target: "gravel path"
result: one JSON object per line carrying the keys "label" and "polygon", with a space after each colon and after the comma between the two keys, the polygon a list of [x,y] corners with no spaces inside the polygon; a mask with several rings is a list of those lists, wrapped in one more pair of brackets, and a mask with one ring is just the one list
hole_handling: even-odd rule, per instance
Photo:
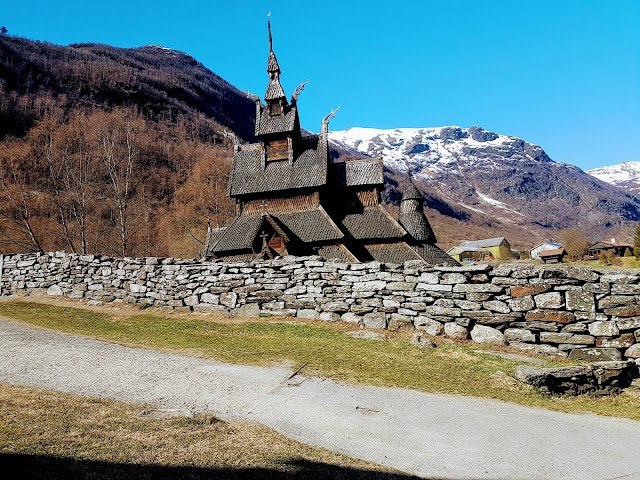
{"label": "gravel path", "polygon": [[462,479],[640,479],[640,423],[629,420],[582,415],[572,415],[524,407],[483,399],[421,393],[409,390],[351,386],[328,380],[293,376],[288,369],[238,366],[184,356],[126,347],[36,328],[0,318],[0,382],[31,386],[132,402],[142,402],[160,407],[212,412],[223,417],[256,420],[292,438],[423,476]]}

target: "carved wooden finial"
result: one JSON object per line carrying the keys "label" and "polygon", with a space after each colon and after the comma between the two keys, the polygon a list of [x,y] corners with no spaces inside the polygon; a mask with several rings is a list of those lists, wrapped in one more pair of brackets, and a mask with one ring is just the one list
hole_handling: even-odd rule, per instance
{"label": "carved wooden finial", "polygon": [[300,94],[304,89],[306,85],[307,83],[308,85],[309,80],[305,80],[296,88],[292,95],[292,100],[296,102]]}
{"label": "carved wooden finial", "polygon": [[330,113],[323,118],[322,123],[322,133],[325,134],[328,132],[328,125],[330,120],[335,117],[335,115],[339,110],[342,107],[338,106],[335,110],[333,108]]}

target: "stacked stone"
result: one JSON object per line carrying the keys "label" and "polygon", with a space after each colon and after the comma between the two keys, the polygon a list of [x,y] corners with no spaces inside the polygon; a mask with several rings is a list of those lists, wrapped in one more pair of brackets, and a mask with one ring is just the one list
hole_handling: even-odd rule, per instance
{"label": "stacked stone", "polygon": [[126,259],[56,252],[42,255],[26,254],[0,257],[0,294],[31,292],[104,302],[127,302],[201,312],[226,311],[247,316],[278,315],[320,320],[353,322],[369,328],[400,330],[418,330],[427,334],[501,344],[536,353],[547,353],[597,361],[640,358],[640,279],[637,273],[587,270],[565,266],[549,267],[509,264],[494,268],[488,265],[473,265],[457,267],[435,267],[415,261],[397,265],[374,262],[358,264],[337,263],[317,257],[287,257],[266,261],[227,263],[165,258]]}

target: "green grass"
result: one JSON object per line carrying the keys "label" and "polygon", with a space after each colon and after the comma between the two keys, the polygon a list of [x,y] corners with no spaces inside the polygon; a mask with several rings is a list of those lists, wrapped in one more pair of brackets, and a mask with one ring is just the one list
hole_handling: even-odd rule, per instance
{"label": "green grass", "polygon": [[[519,384],[511,378],[519,362],[473,351],[481,347],[476,344],[459,344],[443,342],[435,349],[422,349],[412,346],[405,335],[387,342],[354,339],[346,335],[344,331],[354,327],[344,324],[326,324],[319,322],[289,322],[264,319],[239,323],[216,321],[214,317],[183,317],[148,314],[113,315],[82,309],[23,302],[1,302],[0,315],[43,327],[134,346],[171,351],[233,363],[266,365],[284,361],[291,362],[293,370],[304,365],[303,374],[330,378],[352,383],[416,389],[421,391],[476,396],[569,412],[591,412],[640,420],[640,399],[629,395],[600,398],[585,397],[573,398],[550,398],[541,396],[528,387]],[[567,361],[549,358],[550,364],[561,364]]]}

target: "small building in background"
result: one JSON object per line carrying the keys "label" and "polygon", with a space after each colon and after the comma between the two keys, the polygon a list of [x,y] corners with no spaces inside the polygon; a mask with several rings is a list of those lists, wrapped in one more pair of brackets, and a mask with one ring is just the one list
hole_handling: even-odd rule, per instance
{"label": "small building in background", "polygon": [[592,243],[589,246],[587,254],[587,258],[596,258],[603,253],[608,254],[609,252],[613,252],[614,256],[623,257],[627,249],[629,249],[631,254],[635,253],[633,244],[619,241],[614,238],[608,240],[604,240]]}
{"label": "small building in background", "polygon": [[557,242],[544,242],[529,250],[531,259],[540,260],[541,258],[539,253],[550,250],[556,250],[562,248],[561,244]]}
{"label": "small building in background", "polygon": [[494,238],[471,241],[463,241],[457,246],[451,248],[446,252],[453,258],[459,261],[502,260],[508,260],[513,258],[510,244],[505,237],[498,237]]}
{"label": "small building in background", "polygon": [[450,248],[447,252],[453,259],[461,263],[466,262],[489,261],[495,259],[491,253],[487,250],[481,248],[471,247],[464,247],[457,246]]}
{"label": "small building in background", "polygon": [[546,250],[540,252],[538,258],[542,260],[545,264],[549,264],[562,263],[565,255],[567,254],[565,249],[561,247],[561,248]]}

